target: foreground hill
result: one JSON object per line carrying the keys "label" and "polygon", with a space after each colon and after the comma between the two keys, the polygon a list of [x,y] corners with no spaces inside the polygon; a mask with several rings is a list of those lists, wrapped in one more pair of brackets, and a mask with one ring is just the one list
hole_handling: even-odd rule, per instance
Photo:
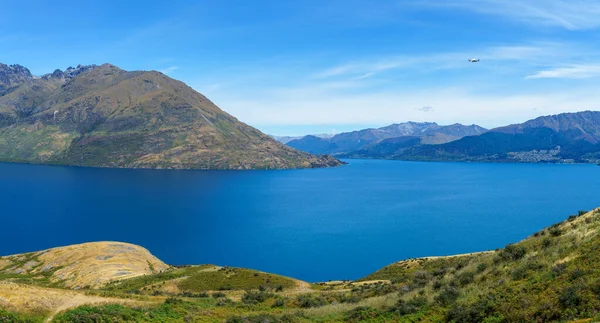
{"label": "foreground hill", "polygon": [[378,143],[382,143],[387,146],[390,142],[399,141],[404,142],[409,139],[420,139],[413,144],[437,144],[449,142],[467,136],[477,135],[485,132],[485,129],[476,125],[467,126],[459,124],[455,124],[446,126],[441,126],[436,123],[429,123],[405,122],[407,123],[393,124],[385,127],[374,129],[367,129],[339,134],[329,138],[325,138],[314,136],[308,136],[287,142],[287,145],[303,151],[318,154],[341,154],[353,152],[363,149],[368,148],[374,151],[378,151]]}
{"label": "foreground hill", "polygon": [[265,169],[336,166],[342,163],[328,156],[315,156],[287,147],[227,114],[205,97],[184,84],[156,71],[124,71],[111,64],[83,66],[36,77],[22,66],[0,64],[0,161],[73,165],[103,167],[201,169]]}
{"label": "foreground hill", "polygon": [[[0,322],[35,322],[39,321],[70,322],[454,322],[597,322],[600,318],[600,209],[589,212],[581,211],[564,221],[536,233],[523,241],[492,251],[454,256],[411,259],[392,264],[360,280],[310,284],[285,277],[246,269],[212,266],[164,267],[142,248],[116,243],[103,243],[52,249],[48,251],[0,258]],[[88,286],[74,291],[78,277],[68,276],[59,285],[43,286],[45,281],[37,276],[42,264],[25,265],[32,260],[46,264],[50,261],[39,259],[53,251],[62,259],[56,264],[66,268],[93,263],[97,272],[109,272],[101,284]],[[101,260],[115,253],[115,249],[97,247],[117,244],[125,258],[132,252],[139,265],[136,277],[124,278],[105,270],[116,264]],[[25,272],[6,274],[8,268],[28,268]],[[79,257],[80,250],[92,250],[87,257]],[[154,263],[143,267],[144,258]]]}
{"label": "foreground hill", "polygon": [[471,136],[455,141],[440,145],[422,145],[396,151],[386,156],[391,159],[416,160],[510,162],[573,162],[596,163],[600,162],[600,111],[585,111],[576,113],[567,113],[541,117],[522,123],[493,129],[478,136]]}

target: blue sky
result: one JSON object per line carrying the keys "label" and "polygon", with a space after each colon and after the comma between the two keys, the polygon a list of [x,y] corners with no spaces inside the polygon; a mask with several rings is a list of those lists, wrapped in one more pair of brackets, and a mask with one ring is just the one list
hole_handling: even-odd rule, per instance
{"label": "blue sky", "polygon": [[[98,64],[109,62],[127,70],[158,70],[186,83],[207,96],[224,110],[267,133],[282,135],[338,132],[407,121],[435,121],[441,124],[460,122],[491,127],[524,121],[537,116],[572,111],[597,110],[600,102],[600,2],[585,0],[455,0],[307,0],[285,1],[268,0],[128,1],[52,1],[4,0],[0,13],[0,63],[24,65],[38,75],[80,64]],[[468,57],[479,57],[480,63],[467,63]]]}

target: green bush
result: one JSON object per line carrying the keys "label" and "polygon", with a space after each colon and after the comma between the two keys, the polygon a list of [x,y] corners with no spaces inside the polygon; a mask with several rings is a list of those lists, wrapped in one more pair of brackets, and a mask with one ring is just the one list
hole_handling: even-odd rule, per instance
{"label": "green bush", "polygon": [[229,317],[226,321],[226,323],[290,323],[297,322],[298,318],[292,315],[286,314],[288,315],[279,316],[267,314],[259,314],[261,315],[243,316],[237,316]]}
{"label": "green bush", "polygon": [[417,286],[418,287],[423,287],[428,284],[432,277],[432,276],[429,272],[425,271],[416,271],[413,276],[413,284]]}
{"label": "green bush", "polygon": [[428,304],[427,299],[423,297],[416,297],[407,301],[400,299],[397,303],[392,309],[392,311],[400,315],[405,315],[417,313],[424,307]]}
{"label": "green bush", "polygon": [[551,239],[549,238],[544,238],[542,241],[542,247],[545,248],[549,247],[551,244]]}
{"label": "green bush", "polygon": [[0,308],[0,323],[31,323],[35,322],[33,319],[25,318],[17,314],[9,312]]}
{"label": "green bush", "polygon": [[474,281],[475,273],[473,272],[464,272],[460,274],[458,278],[461,285],[463,286],[471,283]]}
{"label": "green bush", "polygon": [[481,273],[487,269],[487,267],[486,263],[481,263],[477,265],[477,272],[480,273]]}
{"label": "green bush", "polygon": [[348,312],[346,316],[345,322],[359,322],[373,320],[378,318],[382,316],[381,310],[362,306],[363,307],[358,307]]}
{"label": "green bush", "polygon": [[468,306],[458,305],[451,308],[447,313],[447,321],[458,323],[478,323],[482,322],[488,318],[494,314],[494,309],[492,305],[489,301],[485,300],[481,300],[477,302]]}
{"label": "green bush", "polygon": [[572,286],[564,289],[561,293],[559,297],[559,302],[562,306],[564,308],[570,308],[579,306],[581,302],[581,298],[579,294],[579,288],[575,287],[576,286]]}
{"label": "green bush", "polygon": [[562,230],[560,228],[556,227],[552,227],[549,229],[549,233],[554,237],[557,237],[561,235],[562,234]]}
{"label": "green bush", "polygon": [[520,259],[524,257],[527,251],[525,247],[523,245],[509,244],[504,248],[500,254],[501,257],[505,260],[511,260],[515,261]]}
{"label": "green bush", "polygon": [[265,301],[270,298],[274,297],[274,294],[262,291],[247,291],[242,297],[242,302],[248,304],[256,304],[261,303]]}
{"label": "green bush", "polygon": [[297,302],[299,307],[306,308],[318,307],[322,306],[327,305],[327,301],[321,296],[319,294],[319,296],[308,294],[303,294],[298,296],[297,297]]}
{"label": "green bush", "polygon": [[450,287],[450,286],[441,290],[441,292],[435,297],[435,301],[442,306],[447,306],[451,304],[457,299],[459,295],[459,290],[454,287]]}

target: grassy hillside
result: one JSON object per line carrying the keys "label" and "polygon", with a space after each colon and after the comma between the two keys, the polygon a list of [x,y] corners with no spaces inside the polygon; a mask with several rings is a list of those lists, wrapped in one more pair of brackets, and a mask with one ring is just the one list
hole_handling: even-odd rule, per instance
{"label": "grassy hillside", "polygon": [[[209,265],[167,268],[162,271],[111,282],[100,287],[88,287],[81,290],[67,289],[67,285],[42,287],[34,281],[5,276],[0,281],[0,322],[40,321],[49,318],[56,322],[339,322],[588,322],[600,320],[600,209],[590,212],[582,212],[537,233],[522,241],[494,251],[453,256],[411,259],[392,264],[360,280],[310,284],[281,276],[244,269]],[[20,257],[20,269],[29,261],[31,253]],[[6,268],[7,258],[0,258]]]}
{"label": "grassy hillside", "polygon": [[0,93],[0,161],[105,167],[198,169],[267,169],[320,167],[341,165],[340,161],[327,156],[317,156],[295,150],[280,143],[223,111],[208,99],[185,84],[156,71],[125,71],[109,64],[98,66],[84,66],[35,78],[25,69],[7,69],[4,73],[10,76],[20,71],[19,77]]}

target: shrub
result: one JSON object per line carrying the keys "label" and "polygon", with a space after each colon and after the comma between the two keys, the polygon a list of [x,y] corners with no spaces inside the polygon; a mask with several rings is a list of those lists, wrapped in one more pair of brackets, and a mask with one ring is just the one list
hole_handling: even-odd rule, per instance
{"label": "shrub", "polygon": [[459,294],[459,292],[456,288],[452,287],[446,287],[435,297],[435,301],[441,305],[443,306],[447,306],[451,304],[458,298]]}
{"label": "shrub", "polygon": [[551,239],[549,238],[544,238],[542,241],[542,247],[545,248],[549,247],[551,244]]}
{"label": "shrub", "polygon": [[184,302],[180,299],[172,297],[168,297],[164,302],[164,304],[174,305],[175,304],[180,304]]}
{"label": "shrub", "polygon": [[274,294],[262,291],[247,291],[242,297],[242,302],[248,304],[256,304],[261,303],[272,297],[274,297]]}
{"label": "shrub", "polygon": [[549,229],[549,233],[554,237],[557,237],[561,235],[562,234],[562,230],[557,227],[552,227]]}
{"label": "shrub", "polygon": [[285,299],[281,298],[278,298],[272,306],[273,307],[284,307],[285,305]]}
{"label": "shrub", "polygon": [[416,286],[421,287],[423,287],[428,284],[431,279],[431,274],[425,271],[417,271],[416,273],[415,271],[413,278],[413,282]]}
{"label": "shrub", "polygon": [[378,309],[368,307],[362,306],[354,309],[349,312],[346,317],[346,322],[358,322],[371,320],[380,317],[383,313]]}
{"label": "shrub", "polygon": [[511,260],[515,261],[520,259],[524,257],[526,253],[526,249],[525,247],[521,245],[510,244],[505,247],[501,253],[501,257],[506,260]]}
{"label": "shrub", "polygon": [[434,269],[433,276],[437,277],[444,276],[446,273],[446,269],[444,268],[439,268],[435,270]]}
{"label": "shrub", "polygon": [[424,297],[416,297],[407,301],[400,299],[392,310],[400,315],[404,315],[413,314],[418,312],[427,305],[427,299]]}
{"label": "shrub", "polygon": [[562,263],[552,266],[552,276],[557,277],[563,274],[567,268],[567,264],[563,263]]}
{"label": "shrub", "polygon": [[573,281],[581,277],[585,276],[585,271],[582,270],[578,268],[571,272],[570,277],[569,277],[571,281]]}
{"label": "shrub", "polygon": [[469,306],[455,306],[450,309],[447,313],[447,321],[458,323],[479,323],[484,321],[487,317],[492,315],[494,310],[492,305],[487,300],[481,300]]}
{"label": "shrub", "polygon": [[581,298],[579,295],[579,288],[575,287],[576,286],[572,286],[564,289],[559,297],[559,302],[564,308],[577,307],[581,302]]}
{"label": "shrub", "polygon": [[266,314],[258,314],[260,315],[244,316],[237,316],[229,317],[226,321],[226,323],[263,323],[267,322],[272,323],[287,323],[296,322],[297,318],[291,315],[286,315],[279,317],[274,315]]}
{"label": "shrub", "polygon": [[226,294],[222,292],[214,292],[216,293],[212,293],[212,297],[215,298],[222,298],[226,297]]}
{"label": "shrub", "polygon": [[321,296],[316,296],[308,294],[305,294],[297,296],[297,301],[299,306],[303,308],[319,307],[327,304],[327,301]]}
{"label": "shrub", "polygon": [[467,285],[473,282],[474,281],[475,273],[473,272],[464,272],[460,274],[458,278],[461,285]]}
{"label": "shrub", "polygon": [[477,272],[480,273],[486,270],[484,269],[487,269],[487,265],[485,263],[481,263],[479,264],[478,264],[477,268]]}

